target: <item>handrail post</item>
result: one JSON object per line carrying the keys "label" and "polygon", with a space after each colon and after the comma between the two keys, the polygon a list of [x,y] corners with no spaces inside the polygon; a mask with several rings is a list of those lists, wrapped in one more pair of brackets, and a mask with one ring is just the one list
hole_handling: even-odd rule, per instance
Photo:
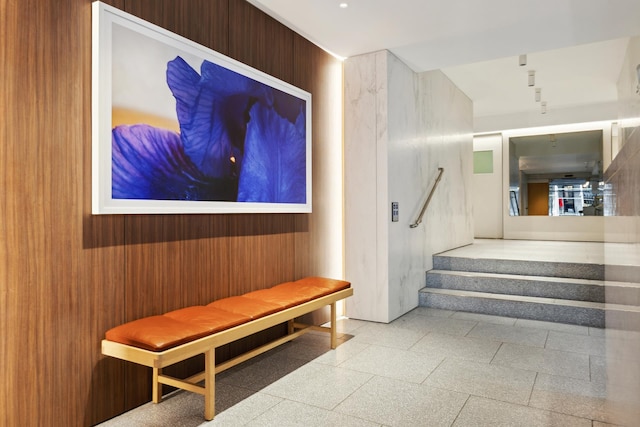
{"label": "handrail post", "polygon": [[439,173],[429,194],[424,204],[418,217],[414,223],[410,225],[410,228],[416,228],[422,221],[423,216],[428,206],[436,188],[441,179],[442,175],[444,171],[444,168],[438,167]]}

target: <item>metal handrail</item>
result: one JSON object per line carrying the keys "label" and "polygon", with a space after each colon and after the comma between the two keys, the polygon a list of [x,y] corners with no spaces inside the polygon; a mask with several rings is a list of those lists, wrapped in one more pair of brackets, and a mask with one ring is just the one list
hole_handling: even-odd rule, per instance
{"label": "metal handrail", "polygon": [[411,224],[409,228],[415,228],[422,222],[422,218],[428,206],[436,188],[441,178],[445,168],[438,167],[439,173],[433,186],[429,194],[415,223]]}

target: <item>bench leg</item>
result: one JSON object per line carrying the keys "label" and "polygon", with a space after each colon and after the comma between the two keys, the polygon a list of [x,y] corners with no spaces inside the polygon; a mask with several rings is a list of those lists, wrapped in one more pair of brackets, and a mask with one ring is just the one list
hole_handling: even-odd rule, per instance
{"label": "bench leg", "polygon": [[162,385],[159,381],[159,377],[162,372],[162,368],[153,368],[152,394],[152,401],[155,403],[160,403],[162,399]]}
{"label": "bench leg", "polygon": [[215,348],[205,352],[205,383],[204,406],[205,404],[204,413],[204,417],[206,421],[213,420],[215,413]]}
{"label": "bench leg", "polygon": [[337,321],[336,304],[335,302],[331,304],[331,331],[330,336],[331,344],[331,348],[334,349],[337,347]]}
{"label": "bench leg", "polygon": [[294,323],[294,319],[292,319],[288,321],[288,333],[289,335],[294,333],[295,332]]}

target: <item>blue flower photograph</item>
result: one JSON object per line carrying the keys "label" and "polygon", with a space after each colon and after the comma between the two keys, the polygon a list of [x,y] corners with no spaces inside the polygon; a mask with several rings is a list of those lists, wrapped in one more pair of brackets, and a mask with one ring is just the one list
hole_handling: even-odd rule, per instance
{"label": "blue flower photograph", "polygon": [[217,54],[210,58],[192,49],[184,49],[164,39],[157,39],[126,25],[112,24],[110,176],[111,198],[118,204],[140,201],[154,207],[154,201],[189,202],[203,206],[225,205],[224,212],[235,212],[228,204],[277,204],[303,206],[298,209],[282,211],[310,212],[310,128],[310,95],[274,78],[256,77],[232,60]]}
{"label": "blue flower photograph", "polygon": [[167,84],[175,98],[179,132],[161,129],[147,124],[122,125],[114,127],[112,143],[112,195],[117,199],[190,200],[283,203],[305,203],[306,191],[306,122],[304,101],[208,61],[203,61],[200,74],[178,56],[167,64],[166,75]]}

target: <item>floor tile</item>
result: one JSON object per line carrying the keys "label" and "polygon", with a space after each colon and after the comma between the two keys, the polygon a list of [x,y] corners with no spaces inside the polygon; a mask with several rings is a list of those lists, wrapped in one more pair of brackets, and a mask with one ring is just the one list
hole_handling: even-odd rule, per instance
{"label": "floor tile", "polygon": [[[369,323],[365,321],[354,319],[342,318],[337,320],[336,324],[337,326],[337,332],[343,334],[351,334],[359,328]],[[325,326],[330,326],[330,321],[327,325],[326,323]]]}
{"label": "floor tile", "polygon": [[358,354],[371,345],[371,344],[364,343],[353,340],[349,340],[339,345],[336,349],[329,351],[314,359],[313,362],[326,364],[328,365],[337,366]]}
{"label": "floor tile", "polygon": [[413,330],[389,327],[389,325],[376,323],[369,323],[356,331],[352,340],[356,342],[403,349],[408,349],[423,337],[427,333],[417,330]]}
{"label": "floor tile", "polygon": [[345,368],[409,382],[422,383],[433,370],[443,361],[444,357],[431,357],[423,354],[405,350],[386,347],[381,347],[372,345],[340,365],[341,368]]}
{"label": "floor tile", "polygon": [[[558,258],[558,253],[562,253],[563,262],[603,264],[603,254],[605,246],[601,243],[595,242],[543,241],[527,240],[489,239],[475,239],[472,245],[467,245],[438,254],[453,257],[461,257],[478,258],[490,260],[502,259],[513,260],[540,261],[556,262]],[[617,249],[615,244],[608,244],[606,249],[612,254],[614,250],[617,260],[623,260],[627,263],[633,265],[638,262],[635,258],[637,251],[629,251],[626,244],[621,249]]]}
{"label": "floor tile", "polygon": [[489,363],[495,355],[501,344],[500,342],[476,338],[457,336],[433,332],[428,334],[409,349],[412,351],[427,354],[433,356],[452,357],[472,360]]}
{"label": "floor tile", "polygon": [[591,355],[590,358],[590,381],[601,384],[606,384],[608,378],[607,373],[606,358],[599,356],[595,356]]}
{"label": "floor tile", "polygon": [[525,426],[530,427],[591,427],[591,420],[551,412],[520,405],[503,402],[472,396],[466,404],[452,427],[476,427],[480,426],[503,427]]}
{"label": "floor tile", "polygon": [[373,376],[370,374],[317,363],[309,363],[265,388],[261,392],[275,396],[328,409],[332,409],[339,403],[369,380]]}
{"label": "floor tile", "polygon": [[[276,405],[283,401],[283,399],[261,393],[254,393],[254,394],[230,408],[216,414],[215,419],[202,425],[214,427],[213,426],[235,427],[244,425]],[[175,424],[168,423],[163,425],[175,427]],[[200,418],[200,424],[204,421]]]}
{"label": "floor tile", "polygon": [[484,323],[480,323],[466,335],[472,337],[488,339],[510,343],[538,347],[544,347],[548,332],[544,330],[511,326]]}
{"label": "floor tile", "polygon": [[544,373],[563,376],[585,380],[590,380],[589,360],[589,356],[585,354],[574,353],[504,343],[498,351],[492,362],[494,364]]}
{"label": "floor tile", "polygon": [[[103,427],[156,427],[161,426],[186,427],[203,426],[204,400],[202,396],[179,390],[165,396],[160,404],[148,403],[138,407],[118,417],[99,425]],[[214,420],[205,425],[234,426],[242,425],[281,401],[282,399],[271,396],[260,396],[248,390],[236,387],[216,384],[216,415]]]}
{"label": "floor tile", "polygon": [[632,360],[607,357],[594,356],[590,356],[591,380],[605,383],[611,388],[610,392],[627,396],[632,395],[638,395],[640,383],[640,374],[638,371],[639,364],[638,359]]}
{"label": "floor tile", "polygon": [[451,316],[452,318],[468,320],[473,320],[482,322],[513,326],[517,319],[508,317],[490,315],[477,313],[461,312],[457,312]]}
{"label": "floor tile", "polygon": [[589,327],[589,335],[599,337],[604,337],[606,329],[602,328]]}
{"label": "floor tile", "polygon": [[422,332],[424,336],[428,332],[435,332],[465,336],[477,323],[477,321],[450,318],[446,318],[434,316],[425,316],[410,313],[398,319],[390,324],[391,327]]}
{"label": "floor tile", "polygon": [[[307,362],[315,359],[327,353],[331,352],[330,336],[321,332],[317,333],[310,332],[282,346],[279,351],[280,355],[292,359],[299,359]],[[339,346],[341,343],[339,339]]]}
{"label": "floor tile", "polygon": [[615,409],[607,399],[607,394],[605,385],[592,382],[550,375],[539,374],[530,400],[530,406],[572,415],[581,416],[604,422],[615,423],[621,421]]}
{"label": "floor tile", "polygon": [[[221,413],[233,407],[239,403],[251,398],[255,395],[254,391],[242,387],[216,382],[215,398],[216,402],[215,407],[216,409],[216,413]],[[191,396],[200,402],[203,408],[199,411],[201,415],[204,410],[204,400],[202,396],[196,396],[184,391],[179,391],[176,393],[184,393],[185,397]],[[263,398],[261,402],[267,400]]]}
{"label": "floor tile", "polygon": [[258,391],[270,384],[285,376],[289,373],[304,365],[306,361],[296,357],[292,357],[288,352],[282,353],[281,352],[286,345],[249,360],[239,365],[221,373],[216,376],[216,383],[239,386],[254,391]]}
{"label": "floor tile", "polygon": [[340,404],[334,411],[379,423],[388,426],[435,426],[450,427],[469,395],[381,377],[374,377]]}
{"label": "floor tile", "polygon": [[103,427],[149,427],[169,425],[184,427],[199,426],[203,421],[204,402],[202,398],[198,399],[193,399],[191,393],[185,393],[180,391],[166,396],[160,404],[155,404],[150,402],[143,405],[128,413],[126,417],[119,417],[105,422],[100,425]]}
{"label": "floor tile", "polygon": [[287,427],[291,426],[308,427],[340,426],[343,427],[378,427],[380,424],[354,417],[305,404],[284,400],[247,424],[247,426],[256,427],[260,426]]}
{"label": "floor tile", "polygon": [[576,334],[583,335],[589,335],[589,327],[585,326],[567,324],[535,320],[523,319],[519,319],[515,322],[515,326],[534,328],[543,329]]}
{"label": "floor tile", "polygon": [[453,391],[526,405],[530,396],[536,376],[535,372],[478,362],[456,359],[446,359],[426,380],[423,384]]}
{"label": "floor tile", "polygon": [[602,337],[598,337],[583,335],[578,335],[562,332],[550,331],[546,344],[546,348],[571,352],[602,356],[606,355],[606,339]]}
{"label": "floor tile", "polygon": [[451,310],[447,310],[434,308],[426,307],[419,306],[410,312],[410,314],[415,314],[436,317],[450,317],[456,312]]}

